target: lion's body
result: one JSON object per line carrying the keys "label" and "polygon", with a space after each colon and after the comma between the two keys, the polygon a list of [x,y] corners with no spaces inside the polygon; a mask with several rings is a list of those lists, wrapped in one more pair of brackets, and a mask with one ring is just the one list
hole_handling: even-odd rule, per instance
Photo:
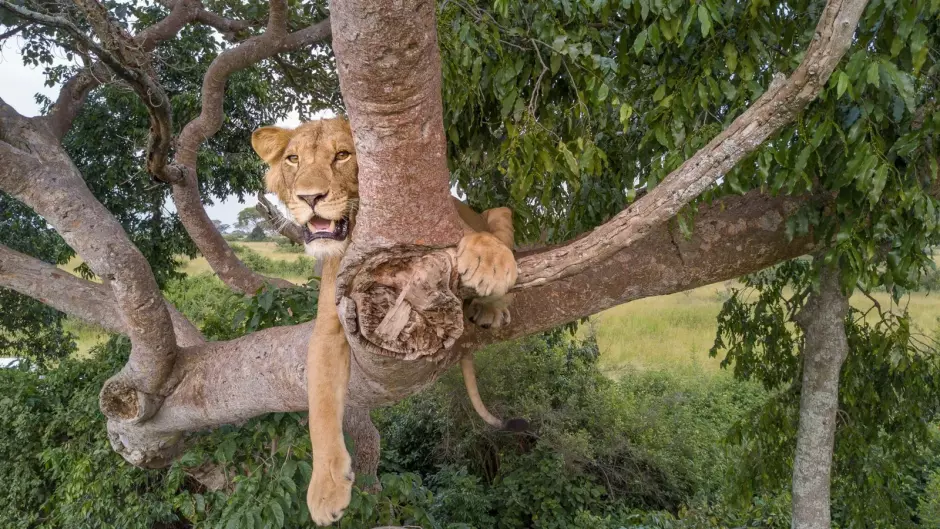
{"label": "lion's body", "polygon": [[[313,471],[307,501],[314,522],[323,526],[338,519],[350,501],[352,481],[351,459],[345,448],[342,427],[345,394],[348,386],[350,356],[348,344],[335,307],[335,282],[341,258],[349,243],[358,207],[358,170],[351,131],[346,120],[333,119],[305,123],[295,130],[267,127],[255,131],[251,140],[255,150],[271,167],[265,178],[266,187],[286,204],[295,220],[304,228],[306,251],[323,262],[317,317],[307,353],[307,376],[310,434],[314,457]],[[497,207],[479,214],[455,199],[457,211],[464,224],[465,234],[457,247],[457,268],[463,284],[474,289],[480,296],[467,307],[470,320],[484,327],[497,327],[509,323],[508,291],[516,281],[516,266],[512,255],[513,233],[511,210]],[[501,421],[488,413],[478,395],[471,361],[468,357],[462,364],[468,391],[475,408],[488,423],[500,427]]]}

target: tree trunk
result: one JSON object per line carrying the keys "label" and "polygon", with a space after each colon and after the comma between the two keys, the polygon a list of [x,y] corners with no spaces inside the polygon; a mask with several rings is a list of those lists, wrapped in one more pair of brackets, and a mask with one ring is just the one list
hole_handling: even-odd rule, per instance
{"label": "tree trunk", "polygon": [[848,346],[844,323],[848,308],[848,302],[839,285],[840,274],[838,268],[826,266],[821,273],[819,291],[811,296],[806,306],[798,313],[796,320],[804,332],[803,357],[803,368],[799,423],[792,481],[792,529],[830,529],[830,492],[831,472],[838,405],[840,371],[848,353]]}

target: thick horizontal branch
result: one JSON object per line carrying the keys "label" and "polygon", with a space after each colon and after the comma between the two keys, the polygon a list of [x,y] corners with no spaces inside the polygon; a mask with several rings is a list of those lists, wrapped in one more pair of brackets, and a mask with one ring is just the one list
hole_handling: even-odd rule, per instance
{"label": "thick horizontal branch", "polygon": [[[108,331],[123,334],[129,334],[124,320],[115,303],[114,295],[108,286],[83,279],[42,261],[0,245],[0,286],[33,298],[68,315],[98,326]],[[204,337],[188,319],[167,303],[179,346],[189,347],[205,343]]]}
{"label": "thick horizontal branch", "polygon": [[182,223],[199,250],[222,281],[235,290],[245,293],[254,293],[266,283],[282,287],[291,286],[287,281],[262,276],[248,269],[236,256],[210,219],[203,206],[197,179],[197,161],[198,149],[221,128],[223,121],[223,101],[226,82],[232,74],[280,53],[301,48],[326,39],[330,34],[328,20],[290,34],[283,32],[282,2],[273,2],[268,29],[261,36],[253,37],[222,53],[211,62],[204,79],[202,90],[202,107],[200,115],[186,125],[179,139],[176,163],[183,168],[184,178],[173,185],[173,199]]}
{"label": "thick horizontal branch", "polygon": [[[521,289],[511,307],[513,324],[497,332],[470,327],[442,362],[400,360],[371,354],[355,354],[352,360],[348,406],[368,408],[391,404],[425,388],[465,353],[489,344],[536,333],[635,299],[678,292],[734,278],[810,252],[816,245],[810,237],[787,240],[784,220],[806,200],[788,197],[772,198],[753,192],[741,197],[730,197],[700,210],[692,237],[687,240],[666,225],[656,227],[630,251],[617,252],[609,261],[570,277]],[[183,352],[173,377],[182,380],[152,420],[136,426],[111,424],[130,441],[121,449],[161,457],[155,442],[182,431],[194,431],[236,422],[268,412],[305,410],[307,403],[304,370],[306,350],[313,324],[269,329],[227,342],[209,343]],[[531,257],[536,260],[551,254],[555,248],[534,253]]]}
{"label": "thick horizontal branch", "polygon": [[669,175],[652,191],[609,221],[575,243],[559,247],[541,259],[525,258],[520,261],[520,273],[517,284],[518,289],[545,283],[581,272],[606,260],[618,252],[637,243],[657,226],[674,216],[764,141],[794,119],[819,93],[850,45],[859,19],[868,0],[830,0],[823,11],[813,39],[800,66],[785,80],[778,76],[765,93],[724,131]]}

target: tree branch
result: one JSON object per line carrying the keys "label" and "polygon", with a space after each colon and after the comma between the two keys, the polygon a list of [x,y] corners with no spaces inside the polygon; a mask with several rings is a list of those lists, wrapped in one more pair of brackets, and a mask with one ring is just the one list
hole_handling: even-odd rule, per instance
{"label": "tree branch", "polygon": [[56,229],[66,242],[80,254],[98,276],[108,280],[132,342],[131,355],[121,377],[135,390],[150,395],[159,395],[172,369],[177,351],[176,339],[171,319],[148,262],[131,242],[117,220],[96,200],[56,138],[51,136],[45,127],[37,127],[35,122],[21,116],[0,99],[0,189],[32,208]]}
{"label": "tree branch", "polygon": [[[0,287],[7,288],[33,298],[64,313],[100,327],[108,331],[128,335],[129,331],[121,314],[115,304],[114,295],[110,288],[106,285],[85,280],[42,261],[0,245]],[[167,302],[179,347],[190,347],[204,343],[205,339],[192,323]]]}
{"label": "tree branch", "polygon": [[304,241],[302,230],[298,225],[286,217],[279,211],[277,207],[268,200],[263,192],[259,192],[257,196],[258,202],[255,207],[258,212],[280,233],[296,244],[303,245]]}
{"label": "tree branch", "polygon": [[516,288],[538,285],[583,271],[604,261],[616,253],[637,243],[654,227],[671,218],[747,155],[759,147],[762,142],[796,117],[818,94],[850,45],[859,19],[868,0],[829,0],[822,14],[813,39],[800,66],[785,80],[779,74],[766,92],[725,130],[669,175],[652,191],[606,223],[575,243],[558,248],[539,262],[522,259]]}
{"label": "tree branch", "polygon": [[[734,278],[810,252],[817,246],[810,236],[787,240],[784,220],[809,198],[769,197],[753,192],[742,197],[729,197],[700,209],[691,240],[676,236],[668,226],[656,226],[633,250],[620,252],[599,266],[566,278],[520,290],[511,308],[513,324],[496,332],[471,327],[440,363],[422,360],[404,361],[372,354],[356,354],[352,357],[348,408],[369,409],[394,403],[427,387],[463,355],[493,343],[536,333],[632,300],[668,294]],[[312,323],[294,326],[273,328],[230,341],[211,343],[184,351],[173,376],[181,381],[153,420],[137,425],[112,424],[110,428],[128,440],[118,448],[125,454],[139,453],[148,464],[159,464],[168,455],[155,447],[183,431],[194,431],[240,421],[268,412],[305,410],[307,404],[304,371],[306,350]],[[533,259],[550,255],[551,249],[532,254]]]}
{"label": "tree branch", "polygon": [[[181,177],[179,171],[167,165],[173,136],[172,110],[168,96],[158,81],[150,63],[150,55],[121,27],[112,21],[108,9],[97,0],[75,0],[76,4],[83,10],[89,23],[104,46],[104,50],[94,49],[95,53],[104,64],[135,91],[148,111],[150,122],[150,132],[147,148],[147,171],[155,179],[166,182],[178,181]],[[157,41],[159,36],[175,35],[187,20],[187,13],[176,12],[159,23],[151,27],[151,31],[144,34],[143,40]]]}
{"label": "tree branch", "polygon": [[184,177],[181,181],[174,183],[172,196],[181,220],[190,236],[212,268],[225,283],[235,290],[246,293],[254,293],[267,282],[280,287],[291,286],[287,281],[267,278],[250,270],[240,261],[220,234],[203,207],[197,180],[197,154],[202,143],[215,134],[224,122],[222,106],[225,84],[232,74],[279,53],[300,48],[321,41],[329,36],[329,20],[321,22],[297,32],[285,35],[282,27],[272,27],[282,22],[283,17],[277,13],[282,9],[281,0],[277,0],[272,6],[269,28],[262,35],[253,37],[222,53],[211,63],[204,78],[202,93],[202,109],[200,115],[186,125],[179,139],[176,161],[183,169]]}
{"label": "tree branch", "polygon": [[2,41],[13,36],[14,36],[27,27],[27,24],[16,26],[9,30],[3,33],[0,33],[0,41]]}
{"label": "tree branch", "polygon": [[[86,97],[93,89],[110,80],[112,74],[102,62],[98,62],[80,71],[64,84],[50,113],[37,119],[45,122],[55,136],[60,139],[66,134],[81,108]],[[196,0],[179,0],[173,7],[171,12],[167,17],[156,24],[142,31],[134,40],[134,45],[139,47],[141,53],[149,53],[161,42],[173,37],[198,14],[201,3]]]}

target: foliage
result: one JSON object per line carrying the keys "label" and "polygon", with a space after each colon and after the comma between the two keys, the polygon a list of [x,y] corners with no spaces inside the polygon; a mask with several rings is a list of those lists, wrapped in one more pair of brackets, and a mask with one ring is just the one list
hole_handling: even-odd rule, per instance
{"label": "foliage", "polygon": [[299,256],[295,259],[289,260],[274,259],[266,257],[246,246],[238,244],[231,244],[232,248],[246,266],[259,273],[281,276],[288,276],[311,277],[314,272],[315,259],[305,256]]}
{"label": "foliage", "polygon": [[[593,227],[623,209],[643,189],[652,188],[763,93],[774,73],[793,71],[812,36],[824,2],[820,0],[751,3],[663,1],[521,2],[445,2],[439,24],[443,52],[445,118],[455,179],[475,205],[511,205],[519,220],[518,237],[563,240]],[[940,131],[940,110],[930,102],[940,79],[935,50],[940,46],[936,3],[875,0],[867,6],[854,43],[820,97],[800,118],[727,174],[715,193],[742,193],[755,188],[773,193],[838,192],[829,215],[820,215],[824,202],[808,207],[790,222],[795,234],[815,226],[825,237],[838,234],[842,251],[854,255],[853,269],[864,283],[876,280],[862,261],[887,240],[903,262],[923,247],[924,234],[936,225],[936,201],[927,194],[938,146],[925,141]],[[680,218],[680,228],[688,231],[687,218]],[[914,215],[895,216],[900,207]]]}
{"label": "foliage", "polygon": [[429,390],[376,415],[383,439],[383,469],[418,473],[425,476],[438,501],[436,517],[463,521],[477,527],[583,527],[575,521],[586,512],[624,525],[635,510],[677,509],[696,496],[718,498],[721,482],[715,479],[729,463],[720,442],[727,426],[763,400],[763,392],[751,384],[736,383],[727,378],[681,378],[661,373],[629,373],[616,383],[597,370],[597,346],[591,342],[579,344],[558,336],[497,345],[475,355],[483,399],[497,415],[526,417],[531,423],[533,433],[521,437],[493,431],[483,425],[468,404],[459,374],[453,372]]}
{"label": "foliage", "polygon": [[[64,316],[54,309],[11,290],[0,288],[0,345],[0,356],[22,357],[40,361],[65,356],[74,349],[73,337],[64,330],[62,325]],[[51,264],[64,264],[72,253],[59,235],[40,218],[19,202],[0,192],[0,243],[10,249],[31,255]]]}
{"label": "foliage", "polygon": [[243,296],[232,292],[214,275],[206,274],[171,281],[164,293],[166,298],[201,329],[207,338],[214,340],[232,339],[254,331],[277,326],[297,324],[309,321],[316,316],[319,281],[315,279],[294,288],[272,288],[264,287],[252,296]]}
{"label": "foliage", "polygon": [[[931,432],[940,416],[940,360],[931,339],[913,330],[908,313],[884,313],[871,317],[852,309],[845,323],[850,353],[842,369],[833,479],[833,517],[841,527],[914,527],[920,485],[926,481],[929,468]],[[798,420],[802,337],[799,327],[792,324],[793,315],[802,308],[813,280],[811,263],[797,260],[745,278],[743,289],[736,289],[719,316],[719,331],[712,354],[723,348],[727,353],[724,363],[733,366],[737,378],[757,380],[775,395],[759,410],[732,428],[731,439],[744,448],[737,465],[737,496],[750,499],[756,492],[780,490],[790,481]]]}
{"label": "foliage", "polygon": [[926,529],[935,529],[940,528],[940,471],[934,471],[929,478],[925,492],[919,503],[918,512],[922,527]]}

